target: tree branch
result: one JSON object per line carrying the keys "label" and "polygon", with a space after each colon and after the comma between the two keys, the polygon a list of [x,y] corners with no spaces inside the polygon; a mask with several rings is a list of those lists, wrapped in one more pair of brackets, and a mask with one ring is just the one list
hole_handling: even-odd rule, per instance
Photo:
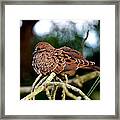
{"label": "tree branch", "polygon": [[84,83],[97,77],[101,74],[100,73],[99,71],[95,71],[90,73],[89,73],[82,76],[80,76],[76,75],[76,79],[72,80],[69,80],[68,83],[74,83],[80,87],[82,87]]}

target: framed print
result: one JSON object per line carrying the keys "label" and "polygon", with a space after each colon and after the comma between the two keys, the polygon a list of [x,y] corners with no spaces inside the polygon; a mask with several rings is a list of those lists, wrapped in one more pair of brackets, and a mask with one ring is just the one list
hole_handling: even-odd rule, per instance
{"label": "framed print", "polygon": [[1,58],[2,67],[1,78],[1,118],[24,119],[34,118],[37,119],[56,119],[60,118],[73,119],[95,119],[99,118],[104,119],[119,119],[119,79],[118,53],[119,47],[119,9],[119,2],[115,1],[101,1],[97,2],[89,1],[43,1],[35,2],[31,1],[23,2],[21,1],[17,2],[2,2],[2,12],[1,16],[2,20],[1,29],[1,44],[2,51]]}

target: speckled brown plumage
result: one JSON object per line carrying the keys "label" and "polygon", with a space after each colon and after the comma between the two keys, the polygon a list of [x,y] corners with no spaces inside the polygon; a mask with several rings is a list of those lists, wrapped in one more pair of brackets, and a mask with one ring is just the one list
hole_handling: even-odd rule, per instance
{"label": "speckled brown plumage", "polygon": [[62,47],[58,49],[55,48],[48,43],[46,42],[40,42],[36,45],[35,50],[33,53],[33,57],[32,64],[33,68],[37,74],[41,74],[46,75],[52,72],[55,72],[56,74],[60,74],[64,73],[70,76],[74,75],[77,69],[80,68],[87,68],[92,66],[96,63],[86,60],[81,53],[76,50],[72,49],[68,47]]}

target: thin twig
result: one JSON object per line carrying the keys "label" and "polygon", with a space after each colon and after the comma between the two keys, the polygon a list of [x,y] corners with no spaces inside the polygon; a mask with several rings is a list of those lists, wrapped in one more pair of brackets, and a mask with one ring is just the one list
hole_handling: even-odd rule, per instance
{"label": "thin twig", "polygon": [[66,84],[68,88],[73,90],[74,91],[78,92],[85,100],[90,100],[90,98],[84,94],[81,90],[71,85],[67,84]]}
{"label": "thin twig", "polygon": [[54,86],[53,96],[53,100],[55,100],[56,95],[58,88],[58,86]]}
{"label": "thin twig", "polygon": [[73,99],[77,100],[77,96],[73,95],[75,94],[70,93],[66,87],[66,84],[63,84],[62,87],[64,90],[67,96],[71,97]]}
{"label": "thin twig", "polygon": [[52,100],[49,90],[49,86],[45,88],[46,94],[49,100]]}
{"label": "thin twig", "polygon": [[65,94],[66,96],[65,91],[63,88],[62,93],[62,97],[61,95],[63,101],[64,99],[65,101]]}
{"label": "thin twig", "polygon": [[83,39],[82,44],[84,44],[87,39],[89,34],[89,29],[86,34],[86,37]]}
{"label": "thin twig", "polygon": [[87,96],[90,96],[93,92],[97,86],[100,82],[99,78],[100,78],[99,76],[92,86],[87,94]]}
{"label": "thin twig", "polygon": [[89,33],[89,29],[86,34],[86,37],[82,40],[81,45],[82,51],[81,51],[83,55],[83,50],[85,43],[86,39],[87,40]]}
{"label": "thin twig", "polygon": [[58,77],[56,75],[56,80],[60,82],[63,82],[63,80],[62,80]]}
{"label": "thin twig", "polygon": [[45,76],[45,77],[41,79],[37,85],[36,84],[35,89],[43,83],[48,76]]}
{"label": "thin twig", "polygon": [[42,74],[39,74],[39,75],[35,80],[32,86],[32,88],[31,92],[33,92],[35,85],[39,80],[41,78]]}
{"label": "thin twig", "polygon": [[68,83],[68,78],[66,74],[65,75],[65,79],[66,81],[64,82]]}

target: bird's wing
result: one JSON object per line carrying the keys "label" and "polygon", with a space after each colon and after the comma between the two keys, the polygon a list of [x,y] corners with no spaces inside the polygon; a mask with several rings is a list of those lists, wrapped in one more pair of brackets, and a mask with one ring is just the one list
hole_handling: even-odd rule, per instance
{"label": "bird's wing", "polygon": [[68,47],[64,46],[64,47],[59,48],[64,51],[63,52],[73,58],[75,58],[79,59],[83,58],[82,52],[81,54],[79,51],[78,51]]}
{"label": "bird's wing", "polygon": [[82,54],[78,51],[65,46],[60,49],[63,50],[63,53],[66,54],[64,55],[69,57],[65,57],[66,64],[65,68],[66,70],[69,69],[75,69],[89,67],[93,66],[96,64],[94,62],[86,60]]}

